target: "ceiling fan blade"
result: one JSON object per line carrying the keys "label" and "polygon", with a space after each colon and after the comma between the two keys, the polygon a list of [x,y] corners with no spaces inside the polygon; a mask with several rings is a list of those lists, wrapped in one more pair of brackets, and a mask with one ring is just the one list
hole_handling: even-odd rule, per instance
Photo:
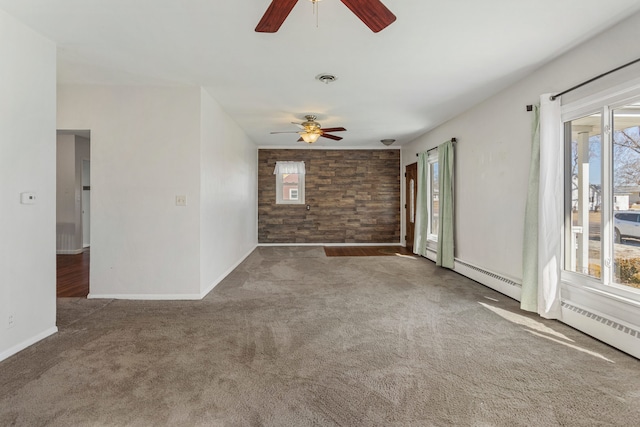
{"label": "ceiling fan blade", "polygon": [[375,33],[380,31],[385,28],[396,20],[396,16],[379,0],[341,0],[357,17]]}
{"label": "ceiling fan blade", "polygon": [[300,138],[296,141],[299,142],[305,141],[301,138]]}
{"label": "ceiling fan blade", "polygon": [[343,127],[336,127],[332,128],[322,128],[321,131],[326,132],[338,132],[345,131],[347,130]]}
{"label": "ceiling fan blade", "polygon": [[301,129],[304,129],[304,126],[300,123],[294,122],[290,122],[295,125]]}
{"label": "ceiling fan blade", "polygon": [[276,134],[293,133],[300,133],[297,131],[280,131],[278,132],[270,132],[270,134]]}
{"label": "ceiling fan blade", "polygon": [[325,133],[324,132],[321,136],[326,138],[338,141],[342,140],[344,138],[337,136]]}
{"label": "ceiling fan blade", "polygon": [[278,31],[278,30],[293,8],[297,2],[297,0],[273,0],[272,2],[265,12],[255,29],[256,32],[274,33]]}

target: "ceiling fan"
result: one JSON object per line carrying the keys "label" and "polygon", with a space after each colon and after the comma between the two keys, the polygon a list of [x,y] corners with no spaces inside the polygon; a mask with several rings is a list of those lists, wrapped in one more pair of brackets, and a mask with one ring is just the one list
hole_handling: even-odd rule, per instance
{"label": "ceiling fan", "polygon": [[[358,18],[374,32],[376,33],[385,28],[396,20],[396,16],[379,0],[341,0]],[[272,0],[272,2],[266,11],[255,29],[256,32],[276,33],[293,8],[298,0]],[[320,0],[309,0],[315,5]]]}
{"label": "ceiling fan", "polygon": [[321,128],[321,124],[315,121],[316,117],[315,115],[305,115],[306,121],[301,123],[291,122],[301,128],[301,131],[271,132],[271,134],[290,133],[298,133],[300,137],[299,141],[303,141],[310,144],[316,142],[321,135],[322,137],[338,141],[342,140],[344,138],[327,133],[329,132],[337,132],[346,131],[345,127]]}

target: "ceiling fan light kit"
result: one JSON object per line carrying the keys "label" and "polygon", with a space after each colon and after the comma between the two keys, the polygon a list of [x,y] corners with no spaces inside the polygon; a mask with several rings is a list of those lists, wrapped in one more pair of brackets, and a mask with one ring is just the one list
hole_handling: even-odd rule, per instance
{"label": "ceiling fan light kit", "polygon": [[321,133],[311,132],[305,132],[300,134],[303,141],[310,144],[316,142],[321,135],[319,134]]}
{"label": "ceiling fan light kit", "polygon": [[[340,0],[346,6],[368,27],[375,33],[381,31],[396,20],[396,16],[379,0]],[[298,0],[273,0],[270,4],[255,29],[256,32],[273,33],[277,32],[290,13]],[[318,0],[311,0],[316,11]]]}
{"label": "ceiling fan light kit", "polygon": [[303,130],[301,131],[271,132],[271,134],[288,133],[298,133],[300,137],[299,141],[303,141],[310,144],[316,142],[320,136],[322,137],[338,141],[342,140],[344,138],[330,134],[329,132],[339,132],[346,131],[345,127],[322,128],[320,123],[316,122],[316,115],[306,115],[305,118],[307,120],[301,123],[291,122],[301,128]]}

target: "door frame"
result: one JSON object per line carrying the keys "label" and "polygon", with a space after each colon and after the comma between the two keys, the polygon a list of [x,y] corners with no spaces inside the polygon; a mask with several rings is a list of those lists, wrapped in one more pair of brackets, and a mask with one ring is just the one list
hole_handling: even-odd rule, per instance
{"label": "door frame", "polygon": [[[408,249],[413,250],[415,239],[415,221],[416,207],[417,189],[418,185],[417,180],[417,162],[415,162],[405,166],[405,216],[405,245]],[[411,187],[411,182],[412,178],[414,183]]]}
{"label": "door frame", "polygon": [[[82,159],[82,180],[81,184],[82,190],[82,202],[81,206],[82,214],[82,242],[83,248],[90,247],[90,199],[90,159]],[[87,178],[85,182],[85,177]]]}

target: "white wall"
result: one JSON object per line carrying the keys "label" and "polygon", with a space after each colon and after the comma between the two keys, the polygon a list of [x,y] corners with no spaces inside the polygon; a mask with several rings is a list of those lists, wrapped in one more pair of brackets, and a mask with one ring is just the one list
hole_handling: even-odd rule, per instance
{"label": "white wall", "polygon": [[[55,269],[56,161],[55,106],[56,46],[0,10],[0,105],[0,198],[2,205],[0,209],[0,360],[55,332],[56,276]],[[37,202],[32,205],[20,204],[20,192],[36,192]],[[10,315],[13,319],[13,326],[8,328]]]}
{"label": "white wall", "polygon": [[[60,86],[58,96],[58,129],[89,129],[91,134],[91,244],[90,297],[200,299],[253,250],[257,242],[256,172],[257,168],[257,149],[241,129],[206,91],[197,87],[77,86]],[[187,195],[187,207],[176,206],[176,195]]]}
{"label": "white wall", "polygon": [[[91,244],[90,297],[153,298],[198,298],[200,294],[199,248],[200,182],[200,88],[181,88],[122,86],[59,86],[58,91],[58,129],[89,129],[91,133],[92,164],[91,169]],[[177,195],[187,195],[187,207],[178,207],[174,201]]]}
{"label": "white wall", "polygon": [[521,278],[523,221],[530,158],[531,114],[524,109],[526,105],[538,102],[540,93],[556,93],[587,79],[640,56],[640,46],[635,41],[640,14],[582,45],[502,92],[403,147],[403,165],[415,162],[417,153],[436,146],[452,137],[457,137],[456,206],[456,257],[510,277]]}
{"label": "white wall", "polygon": [[206,90],[201,89],[201,216],[200,220],[201,254],[201,291],[203,295],[207,293],[243,259],[254,249],[257,243],[257,148],[240,128],[221,108],[217,102]]}
{"label": "white wall", "polygon": [[[541,94],[559,92],[596,75],[640,57],[640,45],[637,41],[640,24],[640,14],[636,14],[622,23],[581,45],[507,89],[403,147],[403,165],[415,162],[417,153],[436,146],[452,137],[457,137],[456,204],[456,259],[520,282],[522,277],[522,253],[524,214],[530,157],[531,125],[532,115],[524,109],[526,105],[537,103]],[[582,91],[601,89],[607,82],[602,82]],[[637,67],[633,72],[627,71],[612,79],[619,79],[623,76],[639,72]],[[590,328],[573,322],[574,326],[584,330]],[[629,341],[629,334],[620,338]],[[616,313],[609,312],[610,317],[615,318]],[[592,306],[598,306],[597,302],[592,299]]]}

